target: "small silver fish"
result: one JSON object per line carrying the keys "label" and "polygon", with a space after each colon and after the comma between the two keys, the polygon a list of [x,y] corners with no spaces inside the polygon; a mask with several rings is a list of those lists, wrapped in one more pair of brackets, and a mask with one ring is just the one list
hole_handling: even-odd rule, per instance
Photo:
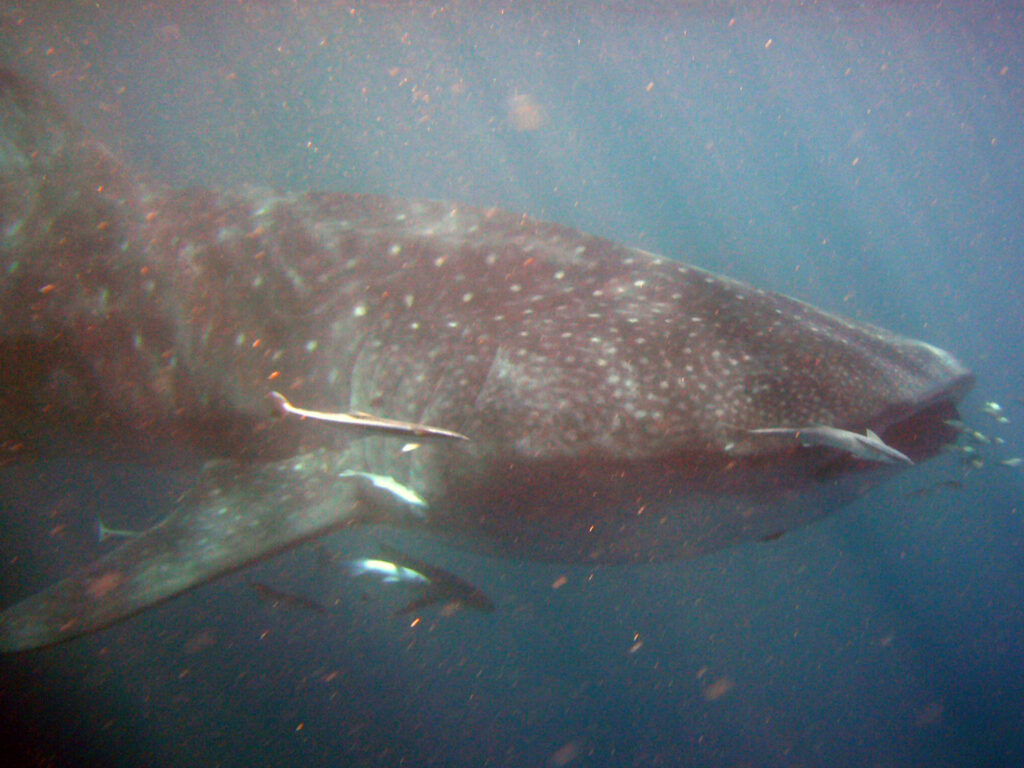
{"label": "small silver fish", "polygon": [[1001,405],[994,401],[989,401],[984,403],[981,409],[983,412],[993,417],[998,423],[1005,424],[1009,424],[1009,419],[1003,415],[1003,409]]}
{"label": "small silver fish", "polygon": [[339,473],[338,477],[359,477],[367,480],[375,487],[390,493],[402,501],[419,508],[426,508],[427,502],[412,489],[398,482],[393,477],[365,472],[347,470]]}
{"label": "small silver fish", "polygon": [[968,437],[977,443],[985,445],[991,444],[991,439],[986,435],[977,430],[971,429],[967,429],[966,433]]}
{"label": "small silver fish", "polygon": [[402,566],[392,562],[373,558],[363,558],[348,562],[349,572],[354,576],[373,575],[381,578],[384,583],[425,583],[429,581],[424,575],[410,568]]}
{"label": "small silver fish", "polygon": [[444,602],[449,608],[464,607],[487,613],[494,611],[495,607],[489,597],[471,584],[452,573],[412,557],[384,543],[380,544],[382,556],[389,559],[365,558],[349,562],[349,570],[354,575],[372,574],[381,577],[385,583],[407,583],[414,588],[416,595],[412,601],[398,610],[397,614],[408,614],[431,604]]}

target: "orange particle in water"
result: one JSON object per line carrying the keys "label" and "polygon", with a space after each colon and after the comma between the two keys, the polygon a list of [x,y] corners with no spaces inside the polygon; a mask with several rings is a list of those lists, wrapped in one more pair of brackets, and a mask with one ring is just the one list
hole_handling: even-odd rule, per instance
{"label": "orange particle in water", "polygon": [[92,598],[97,600],[103,598],[111,592],[119,587],[125,580],[124,574],[119,571],[113,571],[102,575],[92,580],[87,587],[87,594]]}
{"label": "orange particle in water", "polygon": [[509,120],[514,129],[521,132],[526,132],[538,130],[546,123],[547,119],[545,111],[533,97],[527,94],[517,94],[510,99],[509,112]]}
{"label": "orange particle in water", "polygon": [[703,692],[704,698],[709,701],[716,701],[720,699],[730,692],[735,687],[735,683],[727,677],[720,677],[707,686]]}

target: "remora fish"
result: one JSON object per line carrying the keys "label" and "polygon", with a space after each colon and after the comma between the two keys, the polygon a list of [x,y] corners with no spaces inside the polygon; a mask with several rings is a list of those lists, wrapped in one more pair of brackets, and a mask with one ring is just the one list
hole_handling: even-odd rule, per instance
{"label": "remora fish", "polygon": [[410,556],[388,545],[379,544],[381,551],[386,560],[368,559],[357,560],[350,563],[350,570],[355,575],[373,574],[381,577],[385,582],[411,584],[419,591],[417,597],[396,612],[399,614],[408,614],[428,605],[441,602],[451,605],[461,606],[488,613],[493,612],[495,607],[489,597],[469,583],[452,573]]}
{"label": "remora fish", "polygon": [[913,465],[912,460],[904,454],[888,445],[875,433],[869,429],[862,435],[848,430],[827,426],[811,426],[799,428],[763,428],[747,430],[750,434],[763,435],[772,435],[796,439],[803,447],[828,447],[843,451],[859,459],[888,463],[902,462]]}
{"label": "remora fish", "polygon": [[[46,448],[192,465],[196,486],[170,506],[163,521],[100,560],[0,612],[0,651],[44,646],[94,631],[238,568],[346,526],[382,521],[430,530],[479,550],[560,561],[643,562],[689,557],[777,534],[831,513],[900,468],[820,451],[795,452],[771,440],[736,433],[784,424],[828,424],[850,432],[869,429],[912,460],[926,459],[957,435],[947,424],[973,377],[955,358],[939,349],[669,259],[525,216],[452,204],[341,194],[278,194],[256,188],[224,193],[141,185],[66,119],[44,94],[10,73],[0,75],[0,439],[14,461]],[[275,391],[311,414],[344,413],[435,428],[470,438],[427,440],[415,451],[401,450],[409,436],[277,415],[267,399]],[[386,478],[423,501],[421,520],[398,497],[361,479]]]}

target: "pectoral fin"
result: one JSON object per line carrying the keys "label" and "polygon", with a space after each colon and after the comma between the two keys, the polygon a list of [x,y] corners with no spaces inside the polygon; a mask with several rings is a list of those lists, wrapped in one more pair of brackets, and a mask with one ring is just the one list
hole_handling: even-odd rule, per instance
{"label": "pectoral fin", "polygon": [[99,630],[211,580],[346,525],[360,523],[360,504],[354,484],[338,479],[342,458],[335,454],[321,452],[261,466],[224,461],[206,467],[198,484],[161,523],[126,541],[113,552],[84,569],[0,613],[0,652],[20,651],[50,645]]}

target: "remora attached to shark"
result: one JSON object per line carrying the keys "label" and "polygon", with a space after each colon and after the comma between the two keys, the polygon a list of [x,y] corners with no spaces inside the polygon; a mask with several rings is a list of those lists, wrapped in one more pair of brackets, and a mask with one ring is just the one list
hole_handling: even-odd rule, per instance
{"label": "remora attached to shark", "polygon": [[751,435],[771,435],[795,440],[805,447],[830,447],[847,453],[859,459],[888,463],[901,462],[913,465],[912,460],[901,452],[884,443],[880,437],[868,428],[864,435],[829,426],[811,426],[800,428],[765,428],[748,430]]}
{"label": "remora attached to shark", "polygon": [[[825,516],[898,469],[828,447],[797,448],[750,432],[822,425],[860,434],[870,429],[895,450],[919,462],[956,436],[946,424],[973,378],[951,355],[924,343],[836,317],[791,299],[568,228],[501,211],[361,195],[186,191],[137,184],[99,147],[62,117],[48,97],[8,72],[0,78],[0,439],[15,458],[43,449],[195,460],[196,484],[157,525],[97,562],[0,613],[0,650],[13,651],[51,644],[101,628],[204,582],[339,528],[371,521],[423,527],[480,550],[561,561],[640,562],[689,557],[773,535]],[[418,425],[421,431],[386,433],[296,416],[303,411]],[[295,405],[283,416],[273,391]],[[428,426],[469,440],[431,437]]]}

